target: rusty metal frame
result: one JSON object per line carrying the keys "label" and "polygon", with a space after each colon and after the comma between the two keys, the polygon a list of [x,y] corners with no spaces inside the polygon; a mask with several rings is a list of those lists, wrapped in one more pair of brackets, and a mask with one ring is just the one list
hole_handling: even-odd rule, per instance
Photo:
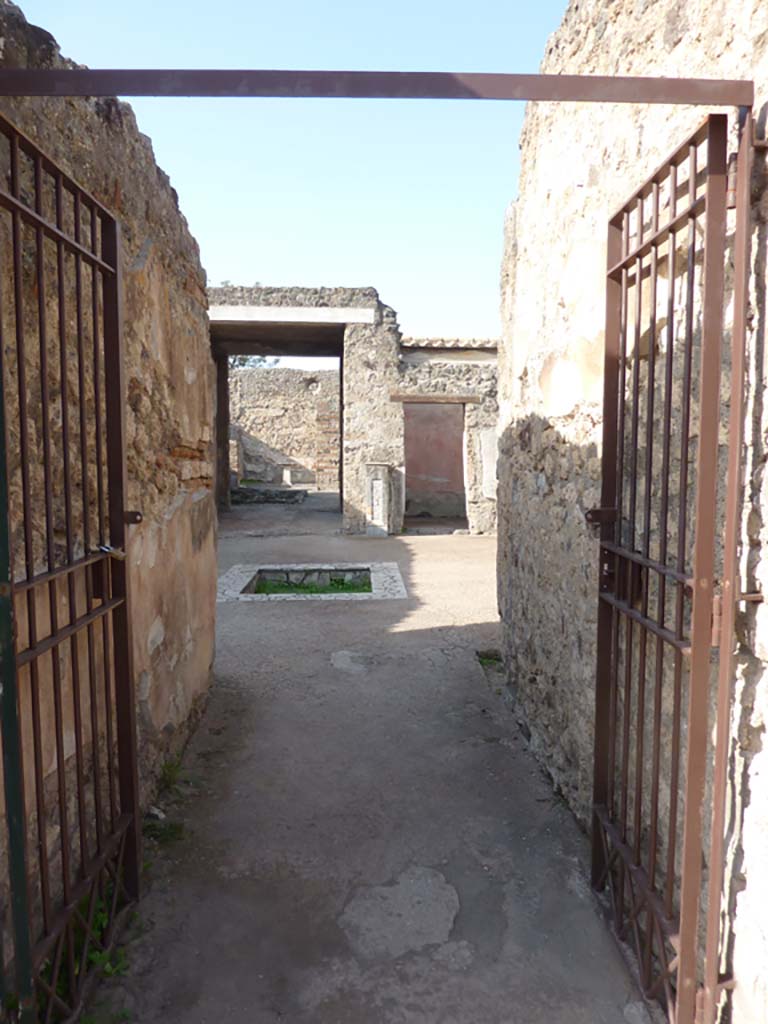
{"label": "rusty metal frame", "polygon": [[[126,552],[126,524],[138,518],[126,512],[125,424],[119,227],[112,214],[4,117],[0,117],[0,136],[10,163],[9,186],[0,186],[0,214],[8,228],[10,294],[0,295],[0,383],[4,457],[1,467],[0,607],[3,675],[2,740],[12,911],[12,959],[15,979],[7,988],[18,1000],[20,1020],[53,1022],[75,1019],[102,958],[108,955],[123,913],[139,895],[140,849],[135,707]],[[64,738],[71,722],[75,751],[68,755]],[[11,416],[18,425],[18,443],[9,443]],[[53,730],[43,729],[45,708],[52,708]]]}
{"label": "rusty metal frame", "polygon": [[[634,945],[645,994],[663,999],[673,1024],[714,1024],[723,992],[733,980],[719,971],[723,960],[721,902],[724,881],[725,811],[736,604],[742,599],[738,572],[752,145],[752,111],[741,110],[736,193],[734,319],[731,335],[731,395],[724,525],[718,513],[720,406],[723,351],[727,208],[727,116],[713,114],[646,182],[612,218],[608,227],[602,482],[601,506],[587,517],[600,528],[599,592],[591,883],[597,890],[610,886],[615,928]],[[668,819],[661,814],[662,706],[670,691],[672,709]],[[660,249],[667,260],[666,326],[657,320]],[[682,333],[682,406],[673,411],[673,362]],[[704,849],[706,774],[713,761],[710,848]],[[713,651],[721,640],[715,721],[711,721]],[[702,943],[702,861],[708,852],[706,943]],[[661,442],[659,501],[653,499],[654,444]],[[660,332],[665,342],[663,383],[656,379],[656,344]],[[654,402],[657,388],[663,397],[660,438]],[[666,188],[666,223],[660,224],[660,188]],[[697,451],[695,477],[688,470],[692,437]],[[686,269],[676,270],[680,242],[686,247]],[[638,486],[643,488],[644,521],[638,525]],[[716,548],[723,526],[725,535],[719,575]],[[679,421],[679,452],[673,452],[673,422]],[[684,287],[683,310],[677,308],[675,282]],[[648,650],[655,645],[655,661],[648,686]],[[658,555],[651,558],[650,537],[658,530]],[[639,348],[645,321],[649,341],[646,355]],[[677,455],[677,492],[669,487]],[[693,530],[692,566],[685,551]],[[696,239],[703,226],[703,261]],[[678,831],[682,831],[682,852],[678,863]]]}
{"label": "rusty metal frame", "polygon": [[727,774],[729,761],[730,719],[735,657],[737,605],[744,600],[761,599],[761,595],[742,593],[739,558],[742,501],[744,425],[745,419],[747,315],[749,296],[751,186],[754,156],[752,111],[745,108],[740,114],[735,201],[736,218],[734,244],[734,312],[731,336],[730,401],[728,424],[729,449],[725,493],[725,519],[721,589],[722,612],[719,627],[720,652],[718,672],[712,794],[712,813],[707,902],[706,937],[701,1024],[715,1024],[723,989],[732,987],[734,979],[720,971],[725,952],[721,915],[724,882]]}
{"label": "rusty metal frame", "polygon": [[684,79],[654,77],[470,73],[286,70],[119,69],[0,69],[0,96],[96,96],[235,97],[427,99],[637,103],[751,107],[754,101],[754,83],[746,80]]}

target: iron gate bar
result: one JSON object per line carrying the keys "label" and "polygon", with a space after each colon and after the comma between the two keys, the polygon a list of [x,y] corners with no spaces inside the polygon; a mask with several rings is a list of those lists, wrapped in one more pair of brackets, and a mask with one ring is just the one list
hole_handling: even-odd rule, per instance
{"label": "iron gate bar", "polygon": [[[102,254],[115,268],[115,274],[103,280],[104,298],[104,359],[111,371],[105,375],[106,406],[108,494],[108,510],[111,545],[124,552],[127,548],[126,523],[130,516],[126,514],[127,468],[125,453],[126,399],[123,341],[123,295],[120,227],[117,220],[102,221]],[[128,614],[129,600],[128,568],[126,558],[111,561],[112,592],[123,600],[112,616],[119,773],[120,807],[132,818],[126,834],[125,867],[125,887],[130,897],[137,899],[140,893],[141,849],[141,825],[139,815],[136,703],[134,693],[133,655]]]}
{"label": "iron gate bar", "polygon": [[[27,392],[25,360],[24,301],[23,287],[21,219],[18,208],[11,211],[15,316],[15,328],[17,355],[17,375],[19,423],[19,441],[21,465],[21,493],[24,542],[24,566],[27,577],[34,573],[34,552],[29,518],[31,513],[28,440],[28,419],[26,403],[23,399]],[[44,803],[42,749],[39,698],[39,678],[37,661],[32,661],[30,668],[30,686],[32,710],[33,755],[37,822],[37,848],[41,895],[43,926],[47,927],[50,916],[50,895],[48,854],[46,840],[46,827],[47,811]],[[10,187],[13,198],[19,200],[19,144],[16,136],[12,135],[10,141]],[[37,641],[36,608],[33,591],[27,591],[27,622],[30,646],[34,647]]]}
{"label": "iron gate bar", "polygon": [[[670,268],[670,286],[668,290],[666,339],[667,347],[664,380],[663,432],[661,473],[659,562],[666,566],[668,554],[669,498],[671,443],[674,337],[675,321],[675,302],[672,272]],[[663,695],[664,650],[662,639],[657,639],[655,652],[654,679],[653,746],[649,832],[650,852],[648,870],[649,877],[655,882],[658,856],[660,779],[661,767],[661,703]],[[685,573],[659,573],[658,587],[657,627],[664,628],[666,605],[667,579],[686,584]],[[669,170],[670,224],[677,224],[677,164],[673,161]],[[652,974],[652,942],[648,942],[642,966],[643,982],[650,985]],[[668,238],[668,249],[671,261],[676,250],[676,228],[671,229]],[[652,930],[654,924],[649,913],[646,927]]]}
{"label": "iron gate bar", "polygon": [[[700,902],[702,895],[703,799],[708,751],[707,732],[713,631],[715,531],[726,224],[727,116],[713,114],[609,221],[607,250],[602,513],[592,517],[601,526],[596,694],[592,881],[598,889],[609,883],[618,935],[632,938],[646,995],[665,995],[670,1021],[693,1024],[697,1001]],[[668,694],[672,705],[667,822],[660,821],[663,698]],[[662,258],[667,264],[665,373],[657,373],[659,277]],[[710,902],[707,921],[717,961],[721,878],[708,884],[718,897]],[[727,757],[730,669],[721,665],[725,721],[718,724],[726,736],[715,756]],[[669,565],[672,472],[677,478],[676,552]],[[681,372],[682,397],[679,402],[679,443],[672,435],[674,372]],[[683,838],[679,924],[676,916],[678,826]],[[687,504],[694,498],[693,569],[687,567],[690,542]],[[715,819],[711,857],[717,873],[722,830]],[[662,479],[660,496],[652,484],[660,446]],[[696,230],[699,218],[704,218],[703,271]],[[680,242],[688,249],[685,269],[675,270]],[[698,444],[696,475],[689,480],[689,456]],[[676,310],[677,283],[683,287],[684,318]],[[698,429],[691,435],[693,393],[697,402]],[[680,196],[680,167],[687,168],[686,196]],[[717,999],[723,987],[714,964],[713,993]],[[683,708],[683,666],[689,681],[687,707]],[[651,557],[651,535],[658,524],[661,535]],[[656,406],[656,383],[664,389],[661,411]],[[664,430],[657,446],[656,419],[660,414]],[[698,163],[698,149],[707,148],[702,167]],[[738,536],[738,522],[732,521],[731,540]],[[682,763],[683,737],[687,737],[685,769]],[[748,206],[737,229],[745,231]],[[694,363],[700,380],[694,392]],[[665,224],[661,224],[663,185]],[[666,859],[660,879],[661,851]]]}
{"label": "iron gate bar", "polygon": [[712,115],[707,142],[707,191],[703,278],[703,312],[701,334],[700,407],[695,510],[694,586],[691,627],[692,647],[689,688],[685,807],[681,874],[680,917],[681,948],[678,971],[677,1012],[682,1022],[693,1019],[696,1004],[697,934],[702,875],[702,841],[703,803],[707,757],[708,700],[715,563],[715,543],[718,472],[717,467],[723,323],[724,267],[727,207],[727,118],[723,115]]}
{"label": "iron gate bar", "polygon": [[[37,1003],[44,1021],[73,1020],[93,975],[88,950],[108,951],[116,935],[116,922],[139,889],[139,837],[134,699],[129,626],[125,523],[138,521],[136,513],[125,513],[125,426],[119,230],[111,214],[0,115],[0,132],[8,141],[9,187],[0,186],[0,208],[10,221],[9,268],[12,279],[12,322],[6,338],[0,315],[0,375],[17,405],[20,496],[13,512],[23,557],[15,575],[11,564],[10,477],[8,432],[0,474],[0,603],[3,687],[0,699],[12,904],[14,984],[2,989],[18,997],[22,1022],[35,1021]],[[28,865],[24,767],[29,767],[35,790],[29,811],[36,819],[33,866]],[[19,671],[25,667],[23,693],[31,709],[31,743],[21,729]],[[74,765],[64,749],[65,714],[74,722]],[[88,684],[82,688],[79,642],[85,636]],[[42,697],[51,703],[52,730],[42,730]],[[80,409],[70,433],[70,388]],[[62,471],[54,484],[54,458],[59,455]],[[32,510],[39,510],[40,528],[32,527]],[[4,350],[15,345],[16,367]],[[64,542],[54,536],[63,519]],[[14,613],[19,612],[22,628],[15,630]],[[0,404],[0,428],[8,423]],[[83,714],[82,699],[88,700],[90,713]],[[74,484],[71,461],[81,478]],[[91,746],[87,767],[84,740]],[[39,379],[39,396],[29,387]],[[72,503],[77,493],[77,526]],[[62,614],[58,598],[69,602]],[[65,703],[65,664],[69,669]]]}
{"label": "iron gate bar", "polygon": [[744,111],[740,121],[739,149],[737,158],[736,219],[734,262],[734,316],[731,345],[731,376],[729,422],[729,453],[727,473],[722,593],[721,649],[718,676],[715,756],[713,774],[712,828],[709,865],[707,923],[702,1024],[714,1024],[720,995],[720,915],[724,880],[725,824],[731,694],[734,671],[735,623],[737,602],[742,599],[738,553],[740,528],[742,469],[742,450],[744,431],[746,335],[749,288],[751,184],[754,153],[752,144],[753,122],[751,111]]}
{"label": "iron gate bar", "polygon": [[[599,809],[613,806],[613,775],[609,768],[614,756],[612,747],[614,703],[611,663],[615,662],[614,645],[614,612],[606,602],[599,601],[597,649],[613,652],[611,658],[598,659],[595,693],[595,721],[591,881],[594,889],[602,888],[608,868],[603,829],[599,817]],[[615,508],[620,516],[617,467],[619,408],[620,343],[622,310],[626,307],[622,300],[623,284],[608,272],[606,294],[603,400],[603,445],[601,469],[601,508],[607,509]],[[615,518],[606,516],[600,522],[600,556],[599,593],[608,595],[615,578],[617,559],[601,545],[613,540]],[[614,217],[609,224],[607,244],[607,271],[622,257],[623,233],[620,218]]]}
{"label": "iron gate bar", "polygon": [[[675,217],[674,221],[655,231],[624,258],[617,262],[608,272],[609,276],[615,276],[620,275],[622,270],[628,267],[640,257],[644,257],[650,254],[664,241],[687,223],[690,219],[702,213],[704,208],[704,197],[699,197]],[[652,277],[650,269],[643,272],[643,277]]]}
{"label": "iron gate bar", "polygon": [[694,79],[631,76],[533,75],[483,73],[278,70],[148,69],[1,69],[0,74],[0,96],[106,96],[343,98],[516,100],[670,104],[751,107],[754,101],[754,83],[746,80]]}
{"label": "iron gate bar", "polygon": [[[8,867],[14,940],[14,967],[15,985],[13,990],[5,977],[5,958],[0,963],[0,992],[4,1001],[11,992],[17,997],[23,1024],[33,1021],[34,997],[32,954],[29,928],[30,908],[29,891],[26,867],[26,819],[23,771],[18,770],[23,763],[21,740],[18,679],[13,657],[7,656],[14,650],[13,569],[9,516],[5,513],[9,506],[9,468],[4,388],[0,385],[0,440],[3,445],[3,455],[0,461],[0,652],[0,712],[2,727],[3,778],[6,818],[8,825]],[[0,383],[5,379],[5,354],[2,340],[3,304],[0,292]]]}
{"label": "iron gate bar", "polygon": [[624,559],[635,563],[645,568],[651,569],[659,575],[686,585],[690,585],[690,578],[686,573],[670,567],[662,561],[653,559],[639,553],[625,549],[611,541],[601,542],[601,547],[610,552],[619,555]]}

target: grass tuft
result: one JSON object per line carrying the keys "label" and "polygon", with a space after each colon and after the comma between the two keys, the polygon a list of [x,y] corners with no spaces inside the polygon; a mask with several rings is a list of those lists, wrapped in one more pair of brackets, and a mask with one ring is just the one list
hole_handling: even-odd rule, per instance
{"label": "grass tuft", "polygon": [[480,664],[485,668],[500,668],[503,663],[501,653],[497,650],[491,649],[476,651],[476,655]]}
{"label": "grass tuft", "polygon": [[144,822],[143,831],[144,835],[160,844],[172,843],[180,840],[184,838],[186,833],[184,824],[182,822],[165,820],[165,821],[148,820]]}
{"label": "grass tuft", "polygon": [[370,593],[372,589],[370,580],[363,582],[355,582],[340,580],[333,580],[326,586],[308,583],[293,583],[271,580],[259,580],[255,590],[256,594],[305,594],[310,595],[344,593]]}
{"label": "grass tuft", "polygon": [[173,792],[178,786],[181,778],[182,770],[182,763],[180,758],[171,758],[164,762],[161,768],[159,777],[158,786],[159,792],[165,794]]}

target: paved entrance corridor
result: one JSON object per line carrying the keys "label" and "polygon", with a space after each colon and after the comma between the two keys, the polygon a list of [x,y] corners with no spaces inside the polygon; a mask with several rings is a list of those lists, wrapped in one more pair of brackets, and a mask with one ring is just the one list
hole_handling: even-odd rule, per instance
{"label": "paved entrance corridor", "polygon": [[463,536],[420,536],[380,539],[333,536],[256,536],[241,515],[221,524],[220,572],[238,563],[397,561],[409,594],[407,600],[220,603],[216,680],[206,714],[185,756],[182,774],[160,803],[168,817],[155,829],[162,841],[147,844],[151,882],[126,952],[127,974],[106,984],[92,1012],[95,1023],[125,1020],[145,1024],[537,1024],[639,1024],[648,1018],[613,942],[600,920],[587,885],[587,843],[537,767],[491,672],[482,668],[474,652],[498,646],[494,576],[495,539]]}

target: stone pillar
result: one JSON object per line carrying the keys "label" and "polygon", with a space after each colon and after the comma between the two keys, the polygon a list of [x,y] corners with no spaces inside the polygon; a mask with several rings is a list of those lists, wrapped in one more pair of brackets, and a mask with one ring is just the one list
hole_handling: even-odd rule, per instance
{"label": "stone pillar", "polygon": [[229,441],[230,416],[229,397],[229,363],[226,355],[216,357],[216,498],[218,510],[230,510],[230,464]]}
{"label": "stone pillar", "polygon": [[404,503],[404,433],[402,404],[390,400],[398,387],[398,369],[400,334],[394,311],[383,305],[378,308],[375,324],[351,324],[347,326],[344,339],[343,378],[343,495],[344,531],[348,533],[366,533],[369,501],[367,465],[380,464],[390,468],[390,513],[388,519],[388,533],[401,532]]}

